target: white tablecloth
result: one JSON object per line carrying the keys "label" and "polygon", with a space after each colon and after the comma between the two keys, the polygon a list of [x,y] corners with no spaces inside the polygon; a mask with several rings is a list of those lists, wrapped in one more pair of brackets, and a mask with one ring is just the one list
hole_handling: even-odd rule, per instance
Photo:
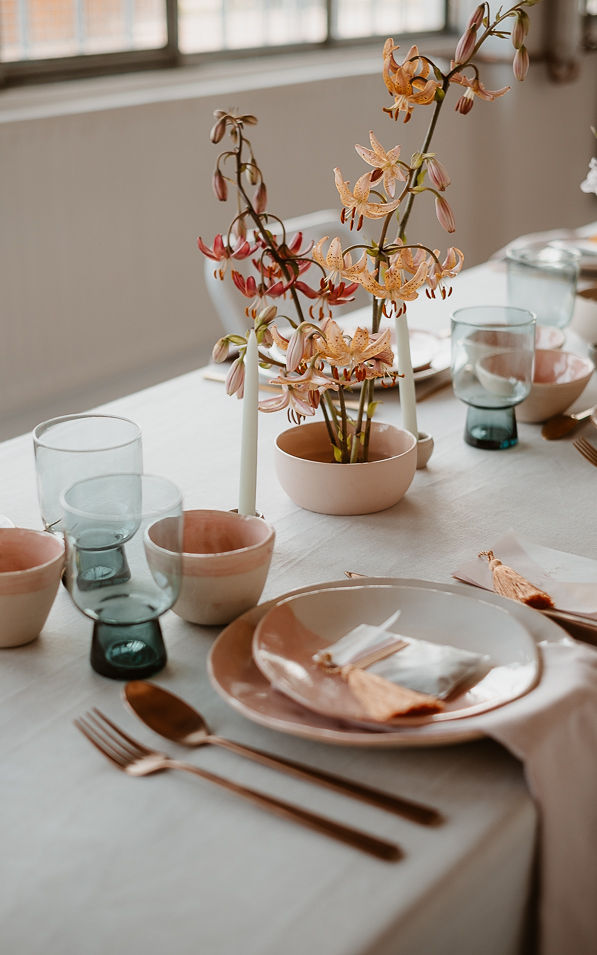
{"label": "white tablecloth", "polygon": [[[186,755],[201,765],[400,842],[407,855],[399,865],[385,864],[270,816],[181,773],[133,781],[112,769],[73,728],[72,719],[95,704],[146,742],[158,740],[121,706],[119,684],[94,674],[88,663],[90,625],[61,588],[41,638],[27,647],[0,653],[1,949],[9,955],[100,955],[111,952],[188,955],[302,955],[310,951],[328,955],[501,955],[532,952],[528,934],[537,815],[517,761],[488,739],[451,747],[375,751],[329,746],[282,735],[247,722],[213,692],[204,663],[218,630],[189,626],[170,612],[162,619],[170,663],[155,679],[199,706],[216,732],[436,805],[448,818],[444,827],[429,830],[324,790],[272,772],[213,748]],[[390,511],[363,517],[326,517],[297,509],[277,485],[273,465],[273,436],[287,425],[283,415],[260,417],[258,507],[277,528],[276,548],[263,600],[298,587],[342,577],[344,570],[448,582],[452,571],[510,527],[544,545],[595,557],[594,505],[597,473],[573,448],[570,438],[553,444],[542,440],[537,425],[519,425],[519,445],[504,452],[483,452],[462,441],[465,409],[446,387],[419,405],[419,428],[435,437],[435,450],[428,469],[418,472],[405,498]],[[186,506],[226,508],[236,506],[241,405],[197,372],[110,404],[108,409],[134,418],[143,427],[145,470],[170,476],[183,489]],[[22,526],[40,527],[31,440],[26,435],[0,445],[0,510]],[[449,302],[417,302],[409,309],[411,326],[447,329],[449,311],[458,304],[503,300],[503,275],[494,264],[462,275]],[[384,392],[380,418],[401,422],[396,392]],[[594,382],[578,405],[597,401]],[[164,749],[183,755],[178,747],[160,742]]]}

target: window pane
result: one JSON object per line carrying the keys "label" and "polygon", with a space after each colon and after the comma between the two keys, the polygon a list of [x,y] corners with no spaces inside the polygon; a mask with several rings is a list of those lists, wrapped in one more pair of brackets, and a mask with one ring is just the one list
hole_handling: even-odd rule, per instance
{"label": "window pane", "polygon": [[0,57],[5,61],[49,58],[94,53],[160,48],[166,44],[166,20],[164,0],[0,0]]}
{"label": "window pane", "polygon": [[393,34],[438,31],[444,28],[445,10],[444,0],[336,0],[336,19],[334,35],[343,39],[373,35],[389,36]]}
{"label": "window pane", "polygon": [[325,0],[179,0],[179,42],[182,53],[194,53],[225,49],[264,47],[289,44],[321,42],[326,38]]}

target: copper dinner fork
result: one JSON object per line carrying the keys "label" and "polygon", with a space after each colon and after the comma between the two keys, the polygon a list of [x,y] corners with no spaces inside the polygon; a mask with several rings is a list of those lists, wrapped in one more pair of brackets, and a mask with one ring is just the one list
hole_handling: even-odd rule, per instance
{"label": "copper dinner fork", "polygon": [[581,436],[573,441],[574,447],[593,465],[597,467],[597,448],[590,442],[586,438]]}
{"label": "copper dinner fork", "polygon": [[192,773],[253,803],[258,806],[284,818],[289,819],[385,861],[397,861],[404,855],[399,846],[277,798],[249,788],[190,764],[179,761],[157,751],[150,749],[128,735],[100,711],[95,708],[84,716],[74,720],[74,724],[83,734],[115,767],[132,776],[144,776],[170,769],[177,769]]}

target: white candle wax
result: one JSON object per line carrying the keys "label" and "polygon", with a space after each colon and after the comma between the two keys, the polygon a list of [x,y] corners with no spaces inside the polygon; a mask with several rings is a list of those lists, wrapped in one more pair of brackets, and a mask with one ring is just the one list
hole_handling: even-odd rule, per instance
{"label": "white candle wax", "polygon": [[411,359],[408,326],[405,313],[395,318],[398,369],[399,375],[399,392],[402,416],[402,427],[418,438],[418,430],[416,412],[416,399],[414,378]]}
{"label": "white candle wax", "polygon": [[240,474],[239,501],[238,512],[243,515],[256,515],[256,487],[258,432],[258,407],[259,393],[258,348],[255,332],[250,330],[244,362],[245,367],[244,380],[241,451]]}

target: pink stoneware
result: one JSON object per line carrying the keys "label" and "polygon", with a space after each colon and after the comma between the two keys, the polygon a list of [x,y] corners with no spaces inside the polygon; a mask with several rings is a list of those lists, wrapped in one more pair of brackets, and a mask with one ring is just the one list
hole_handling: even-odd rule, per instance
{"label": "pink stoneware", "polygon": [[[182,578],[180,595],[173,608],[175,613],[189,622],[205,625],[220,625],[228,623],[257,604],[264,587],[272,557],[275,535],[274,528],[260,517],[240,515],[232,511],[204,510],[184,511]],[[161,549],[153,539],[149,530],[148,557],[158,568]]]}
{"label": "pink stoneware", "polygon": [[276,440],[275,464],[278,478],[283,489],[296,504],[311,511],[332,515],[366,514],[386,509],[397,503],[406,492],[413,479],[417,465],[417,441],[411,433],[382,422],[373,422],[370,445],[370,460],[364,463],[340,464],[332,461],[330,444],[325,422],[312,422],[286,430]]}
{"label": "pink stoneware", "polygon": [[516,416],[519,421],[533,423],[543,422],[554,415],[566,411],[580,396],[591,378],[594,368],[593,362],[588,358],[560,350],[536,350],[534,376],[530,394],[516,409]]}
{"label": "pink stoneware", "polygon": [[16,647],[32,641],[38,636],[46,621],[57,592],[64,564],[64,545],[62,540],[45,532],[15,527],[0,527],[0,648]]}

